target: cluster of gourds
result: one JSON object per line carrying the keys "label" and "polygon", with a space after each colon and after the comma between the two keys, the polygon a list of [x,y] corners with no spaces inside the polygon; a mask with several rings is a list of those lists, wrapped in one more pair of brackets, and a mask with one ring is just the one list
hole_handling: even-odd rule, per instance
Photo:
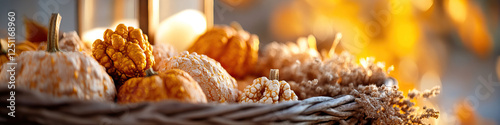
{"label": "cluster of gourds", "polygon": [[[106,100],[111,101],[115,99],[120,103],[133,103],[147,101],[158,101],[168,99],[172,99],[184,102],[196,103],[217,102],[223,103],[244,102],[251,102],[274,103],[298,99],[286,82],[273,79],[268,79],[264,77],[256,79],[253,84],[240,91],[237,82],[233,77],[240,78],[246,76],[257,62],[258,56],[258,37],[243,30],[239,24],[232,24],[232,27],[226,26],[217,26],[208,30],[196,40],[192,46],[186,51],[178,53],[171,47],[167,45],[151,45],[146,34],[139,29],[119,24],[115,30],[108,29],[104,32],[103,39],[97,39],[90,47],[81,42],[77,35],[65,35],[59,38],[59,25],[61,18],[58,14],[52,14],[48,31],[41,29],[41,33],[33,36],[42,36],[46,33],[46,39],[37,37],[41,41],[36,45],[28,41],[16,46],[17,58],[13,62],[17,62],[16,79],[16,86],[26,89],[35,90],[58,97],[73,97],[77,99],[102,101]],[[2,69],[0,73],[0,81],[8,81],[9,73]],[[6,51],[0,51],[0,63],[8,62]],[[5,48],[2,43],[0,48]],[[284,92],[287,96],[281,96]]]}

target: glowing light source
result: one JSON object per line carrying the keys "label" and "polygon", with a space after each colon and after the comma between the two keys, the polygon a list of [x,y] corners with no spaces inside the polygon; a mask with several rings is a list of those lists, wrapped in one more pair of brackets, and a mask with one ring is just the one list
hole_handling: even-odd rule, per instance
{"label": "glowing light source", "polygon": [[[365,68],[368,68],[368,65],[372,62],[374,62],[375,58],[373,57],[365,57],[367,58],[363,58],[359,59],[360,64]],[[385,64],[381,64],[384,66],[381,68],[385,67]],[[376,64],[379,65],[380,67],[380,64]]]}
{"label": "glowing light source", "polygon": [[129,27],[129,26],[138,28],[139,27],[138,25],[138,21],[135,19],[125,19],[123,20],[115,21],[112,26],[111,29],[115,28],[116,26],[120,24],[124,24],[124,25]]}
{"label": "glowing light source", "polygon": [[453,20],[459,23],[461,23],[465,21],[467,14],[467,9],[466,4],[467,4],[465,0],[448,0],[446,3],[446,10],[447,12]]}
{"label": "glowing light source", "polygon": [[181,51],[186,50],[194,41],[198,36],[205,32],[207,26],[206,19],[203,13],[197,10],[193,10],[189,9],[180,12],[176,14],[161,22],[156,34],[155,41],[161,43],[168,43],[172,45],[176,48]]}
{"label": "glowing light source", "polygon": [[88,43],[90,43],[91,46],[93,42],[98,39],[103,39],[103,35],[104,31],[108,28],[102,27],[99,27],[92,29],[83,33],[82,37],[82,41]]}
{"label": "glowing light source", "polygon": [[422,11],[426,11],[431,8],[431,7],[433,4],[433,0],[413,0],[411,1],[412,3],[415,7],[416,8]]}
{"label": "glowing light source", "polygon": [[426,89],[430,89],[435,86],[442,86],[442,84],[439,76],[436,72],[432,71],[427,71],[429,72],[425,72],[420,81],[420,89],[422,90]]}
{"label": "glowing light source", "polygon": [[127,20],[123,20],[115,21],[115,23],[109,27],[97,27],[89,30],[83,33],[81,38],[83,42],[90,43],[91,46],[93,42],[98,39],[103,39],[103,33],[104,33],[106,29],[110,29],[114,30],[117,25],[122,24],[126,25],[127,26],[138,27],[138,23],[137,20],[131,19]]}

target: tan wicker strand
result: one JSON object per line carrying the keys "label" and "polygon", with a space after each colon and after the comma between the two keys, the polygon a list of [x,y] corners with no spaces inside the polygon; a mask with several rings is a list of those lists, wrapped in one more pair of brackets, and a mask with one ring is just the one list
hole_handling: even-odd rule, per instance
{"label": "tan wicker strand", "polygon": [[[0,116],[0,122],[13,123],[30,123],[53,124],[244,124],[308,124],[349,122],[348,118],[356,113],[359,106],[351,95],[346,95],[334,98],[330,97],[314,97],[299,101],[287,102],[276,104],[199,104],[182,103],[175,101],[168,101],[152,103],[118,104],[111,102],[98,102],[77,100],[70,98],[57,98],[35,91],[30,91],[20,88],[16,88],[15,92],[16,100],[15,104],[16,108],[15,118],[5,115]],[[9,89],[2,87],[0,89],[0,98],[10,98]],[[0,108],[1,113],[7,114],[11,110],[4,108]],[[9,105],[9,102],[2,101],[2,105]]]}

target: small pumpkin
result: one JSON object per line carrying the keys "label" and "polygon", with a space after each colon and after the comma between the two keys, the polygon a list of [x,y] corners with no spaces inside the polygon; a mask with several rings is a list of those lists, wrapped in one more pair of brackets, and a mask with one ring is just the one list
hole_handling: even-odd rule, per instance
{"label": "small pumpkin", "polygon": [[149,42],[146,34],[143,34],[141,29],[137,29],[132,27],[127,27],[123,24],[119,24],[114,31],[108,28],[104,33],[103,40],[99,39],[95,40],[92,46],[92,55],[99,63],[105,67],[107,71],[113,78],[117,83],[117,87],[121,86],[122,83],[131,78],[137,77],[141,77],[146,76],[145,71],[153,66],[155,62],[152,53],[153,49]]}
{"label": "small pumpkin", "polygon": [[157,73],[151,68],[146,71],[147,76],[134,78],[128,80],[120,87],[119,92],[117,99],[119,103],[133,103],[147,101],[152,101],[154,102],[169,99],[177,100],[182,102],[197,103],[206,103],[207,101],[206,97],[202,90],[198,84],[189,74],[182,70],[178,69],[167,70],[167,71],[161,73]]}
{"label": "small pumpkin", "polygon": [[238,98],[238,92],[236,80],[228,74],[226,70],[216,61],[210,58],[205,55],[199,55],[195,52],[190,54],[189,52],[185,51],[180,53],[180,54],[169,59],[164,62],[159,71],[162,72],[167,71],[171,69],[180,69],[185,71],[193,77],[193,79],[197,81],[203,90],[209,102],[218,102],[222,103],[227,102],[236,102]]}
{"label": "small pumpkin", "polygon": [[232,27],[226,26],[215,26],[211,29],[207,30],[204,34],[200,36],[188,50],[188,51],[206,55],[220,62],[222,66],[226,69],[228,73],[237,78],[241,78],[247,74],[254,66],[258,59],[259,40],[257,36],[244,31],[238,23],[232,23]]}
{"label": "small pumpkin", "polygon": [[[107,74],[102,66],[95,60],[92,57],[79,52],[61,52],[58,46],[59,26],[61,18],[58,13],[54,13],[51,18],[50,25],[50,29],[48,35],[48,49],[44,51],[25,51],[15,58],[14,63],[18,63],[15,66],[15,73],[16,77],[15,86],[19,88],[24,88],[37,91],[58,97],[70,97],[83,100],[112,101],[117,93],[111,77]],[[2,70],[0,73],[0,84],[9,84],[11,71],[6,70]],[[4,64],[3,67],[12,67],[8,64]]]}
{"label": "small pumpkin", "polygon": [[247,86],[240,97],[239,100],[240,103],[259,103],[274,104],[287,101],[296,101],[299,99],[298,98],[294,92],[294,91],[290,89],[290,85],[285,81],[278,81],[279,74],[279,70],[277,69],[272,69],[271,68],[269,80],[265,77],[258,78],[254,80],[252,85]]}
{"label": "small pumpkin", "polygon": [[154,70],[158,71],[161,66],[160,62],[166,62],[164,61],[178,54],[177,50],[171,45],[169,44],[165,44],[159,43],[154,45],[153,46],[153,54],[155,61],[155,65],[153,67]]}

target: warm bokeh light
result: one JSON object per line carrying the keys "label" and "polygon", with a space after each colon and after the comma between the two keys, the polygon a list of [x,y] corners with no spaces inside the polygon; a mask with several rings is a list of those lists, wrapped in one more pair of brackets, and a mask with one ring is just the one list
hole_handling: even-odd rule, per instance
{"label": "warm bokeh light", "polygon": [[469,49],[480,57],[485,58],[489,56],[492,50],[493,46],[492,39],[488,31],[488,27],[486,27],[486,22],[485,18],[482,13],[481,10],[477,4],[473,2],[469,2],[465,0],[448,0],[445,5],[446,5],[446,11],[451,18],[454,22],[454,26],[458,29],[458,32],[462,41],[465,45]]}
{"label": "warm bokeh light", "polygon": [[467,4],[466,0],[447,0],[445,3],[445,7],[446,11],[455,22],[462,23],[464,22],[467,16],[467,9],[466,4]]}
{"label": "warm bokeh light", "polygon": [[421,76],[419,90],[433,89],[432,88],[432,87],[437,86],[442,86],[442,83],[439,74],[438,74],[434,71],[427,71],[427,73],[426,71],[422,77]]}
{"label": "warm bokeh light", "polygon": [[81,37],[83,42],[89,43],[89,45],[92,45],[93,42],[98,39],[103,39],[103,34],[106,30],[107,29],[113,29],[113,31],[115,27],[120,24],[124,24],[125,26],[138,27],[138,23],[137,20],[129,19],[131,20],[123,20],[117,21],[112,25],[109,27],[97,27],[89,30],[83,33],[82,32],[82,37]]}
{"label": "warm bokeh light", "polygon": [[413,0],[411,1],[415,7],[416,8],[420,10],[421,11],[426,11],[430,9],[434,3],[434,1],[432,0]]}
{"label": "warm bokeh light", "polygon": [[492,51],[493,47],[492,39],[488,32],[488,27],[486,27],[486,23],[483,15],[478,11],[480,11],[479,9],[475,7],[470,7],[472,8],[470,13],[471,13],[470,17],[467,17],[466,22],[462,24],[459,24],[458,26],[460,37],[466,46],[476,54],[480,57],[485,58],[489,56]]}
{"label": "warm bokeh light", "polygon": [[168,18],[161,22],[157,31],[155,41],[158,43],[167,43],[172,45],[180,51],[186,50],[195,40],[198,36],[205,32],[207,28],[206,19],[203,13],[202,13],[197,10],[192,10],[188,9],[180,12]]}
{"label": "warm bokeh light", "polygon": [[91,46],[93,42],[98,39],[103,39],[103,34],[107,28],[103,27],[98,27],[93,29],[92,29],[83,33],[82,37],[82,41],[88,43],[90,43]]}
{"label": "warm bokeh light", "polygon": [[111,27],[109,28],[114,28],[118,25],[120,24],[124,24],[125,26],[132,27],[139,27],[138,24],[139,24],[137,20],[135,19],[125,19],[123,20],[115,21]]}

